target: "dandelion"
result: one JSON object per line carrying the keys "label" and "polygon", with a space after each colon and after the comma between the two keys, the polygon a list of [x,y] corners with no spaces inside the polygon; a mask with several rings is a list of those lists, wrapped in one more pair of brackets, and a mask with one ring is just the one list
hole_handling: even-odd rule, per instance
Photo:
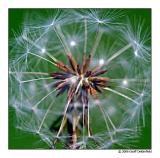
{"label": "dandelion", "polygon": [[[36,138],[38,137],[39,142],[32,142],[36,146],[30,148],[40,148],[43,143],[43,148],[62,149],[107,149],[130,148],[136,148],[144,129],[150,129],[148,112],[150,108],[151,101],[150,96],[150,64],[151,60],[150,37],[150,31],[144,28],[145,24],[144,20],[136,18],[134,20],[130,15],[126,21],[127,13],[119,9],[52,9],[43,17],[40,10],[34,10],[28,14],[21,32],[19,33],[14,33],[14,37],[10,40],[9,61],[9,99],[10,109],[14,110],[14,120],[16,117],[16,128],[27,133],[32,133]],[[15,12],[10,10],[10,14]],[[142,147],[139,143],[138,148]]]}

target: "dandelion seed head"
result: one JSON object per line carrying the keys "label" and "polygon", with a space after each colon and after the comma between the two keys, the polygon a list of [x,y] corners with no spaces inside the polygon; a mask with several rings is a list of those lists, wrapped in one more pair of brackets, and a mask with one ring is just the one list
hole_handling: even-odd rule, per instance
{"label": "dandelion seed head", "polygon": [[[20,33],[16,36],[11,44],[9,70],[10,97],[9,101],[15,112],[17,120],[16,127],[21,130],[35,134],[39,137],[39,141],[45,142],[47,148],[60,148],[62,142],[62,148],[92,149],[105,149],[112,148],[117,145],[122,146],[127,149],[129,142],[133,142],[133,138],[138,139],[139,134],[137,130],[142,125],[139,123],[142,119],[145,125],[145,111],[144,107],[146,102],[150,102],[150,87],[146,79],[150,74],[150,68],[147,64],[141,68],[140,65],[146,61],[150,64],[150,44],[146,42],[150,40],[150,36],[142,26],[142,22],[137,21],[133,24],[123,19],[121,23],[120,18],[123,18],[120,10],[112,9],[95,9],[67,10],[59,9],[54,11],[53,15],[46,17],[37,16],[37,18],[33,15],[24,22],[24,27]],[[75,143],[71,146],[69,141],[73,135],[69,131],[74,125],[77,131]],[[60,133],[56,131],[61,129],[49,130],[52,123],[55,128],[60,125],[64,126]],[[59,140],[56,144],[52,143],[55,138]],[[134,58],[137,63],[132,64]],[[108,63],[106,59],[111,59]],[[83,123],[83,114],[85,118]],[[91,133],[88,132],[91,127]],[[108,87],[109,93],[106,92]],[[147,89],[144,91],[146,85]],[[83,106],[85,112],[83,113]],[[57,121],[57,125],[54,121]]]}

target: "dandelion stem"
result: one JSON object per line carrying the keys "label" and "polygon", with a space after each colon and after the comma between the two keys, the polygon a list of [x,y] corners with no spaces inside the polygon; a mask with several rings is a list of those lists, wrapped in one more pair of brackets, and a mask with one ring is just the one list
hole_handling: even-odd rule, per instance
{"label": "dandelion stem", "polygon": [[[58,138],[60,134],[63,129],[64,126],[66,122],[66,115],[68,108],[69,105],[71,101],[71,100],[72,99],[68,100],[67,104],[66,104],[64,112],[62,121],[58,132],[56,136]],[[55,139],[54,144],[56,143],[57,139]]]}
{"label": "dandelion stem", "polygon": [[50,77],[46,78],[40,78],[28,80],[20,81],[20,83],[26,83],[34,81],[45,80],[53,79],[53,77]]}
{"label": "dandelion stem", "polygon": [[83,102],[83,117],[82,115],[83,119],[83,144],[84,142],[84,136],[85,132],[84,134],[85,131],[84,130],[85,118],[84,119],[85,113],[85,104]]}
{"label": "dandelion stem", "polygon": [[57,90],[55,89],[49,93],[45,96],[32,107],[32,109],[34,109],[44,100],[50,95]]}
{"label": "dandelion stem", "polygon": [[70,50],[65,39],[65,37],[61,29],[60,25],[58,25],[58,27],[57,25],[55,29],[54,27],[54,30],[62,45],[64,49],[66,54],[69,52],[70,52]]}
{"label": "dandelion stem", "polygon": [[94,54],[98,46],[102,36],[103,32],[102,30],[99,30],[96,37],[95,41],[93,45],[93,47],[90,54],[93,56],[94,56]]}
{"label": "dandelion stem", "polygon": [[39,133],[46,118],[52,106],[52,103],[51,103],[46,112],[44,116],[38,129],[38,133]]}
{"label": "dandelion stem", "polygon": [[103,111],[104,111],[105,117],[107,117],[114,130],[116,130],[116,128],[109,115],[107,112],[107,111],[104,110],[103,106],[100,105]]}
{"label": "dandelion stem", "polygon": [[131,98],[117,91],[107,87],[104,88],[104,89],[114,93],[127,99],[137,104],[140,104]]}
{"label": "dandelion stem", "polygon": [[81,84],[82,84],[83,78],[79,81],[79,82],[76,89],[75,94],[77,93]]}
{"label": "dandelion stem", "polygon": [[131,48],[132,44],[131,43],[127,45],[112,55],[107,61],[107,65],[114,59],[123,53],[128,49]]}
{"label": "dandelion stem", "polygon": [[28,52],[30,54],[37,57],[42,59],[56,66],[56,64],[45,58],[34,53]]}
{"label": "dandelion stem", "polygon": [[134,93],[138,95],[142,95],[136,91],[133,90],[129,88],[121,86],[118,87],[125,89]]}
{"label": "dandelion stem", "polygon": [[86,54],[87,42],[87,21],[88,20],[84,19],[84,29],[85,27],[84,36],[84,54]]}
{"label": "dandelion stem", "polygon": [[9,74],[18,74],[16,73],[21,74],[25,74],[28,75],[26,74],[39,75],[49,75],[49,73],[41,72],[15,72],[9,71]]}
{"label": "dandelion stem", "polygon": [[[130,82],[149,82],[149,80],[147,79],[141,79],[129,78],[131,79],[126,79]],[[110,82],[120,82],[124,80],[124,78],[119,78],[121,79],[110,79]]]}
{"label": "dandelion stem", "polygon": [[98,103],[98,106],[102,114],[107,128],[112,142],[113,140],[113,138],[110,132],[110,128],[108,124],[108,123],[105,112],[104,111],[100,105]]}
{"label": "dandelion stem", "polygon": [[87,108],[88,115],[87,113],[88,118],[87,116],[88,120],[87,118],[88,124],[87,122],[88,132],[88,137],[92,136],[91,135],[90,130],[90,119],[89,121],[90,116],[89,113],[90,115],[89,110],[89,104],[88,106],[88,110]]}
{"label": "dandelion stem", "polygon": [[51,54],[47,52],[46,54],[55,62],[59,61],[53,56]]}

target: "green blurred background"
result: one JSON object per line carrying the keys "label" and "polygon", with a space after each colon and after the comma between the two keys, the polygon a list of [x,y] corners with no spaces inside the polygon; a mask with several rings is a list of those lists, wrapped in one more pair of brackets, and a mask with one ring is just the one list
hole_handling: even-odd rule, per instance
{"label": "green blurred background", "polygon": [[[14,109],[12,109],[9,105],[9,134],[9,149],[33,149],[37,147],[36,143],[40,141],[38,136],[36,136],[27,132],[24,132],[15,128],[16,124],[16,117]],[[53,12],[51,11],[55,9],[9,9],[9,40],[14,37],[13,30],[18,33],[21,29],[24,21],[24,16],[25,18],[26,14],[31,14],[35,12],[47,17],[46,11],[48,11]],[[143,149],[150,149],[151,147],[151,112],[150,113],[146,112],[146,124],[145,128],[142,129],[142,132],[139,141],[135,144],[133,145],[136,145],[136,148]],[[151,9],[124,9],[125,12],[128,17],[134,17],[132,16],[140,17],[144,18],[146,20],[146,24],[151,27]],[[42,143],[38,143],[38,147],[43,149],[48,148],[45,143],[41,142]],[[151,105],[148,105],[146,111],[151,111]]]}

